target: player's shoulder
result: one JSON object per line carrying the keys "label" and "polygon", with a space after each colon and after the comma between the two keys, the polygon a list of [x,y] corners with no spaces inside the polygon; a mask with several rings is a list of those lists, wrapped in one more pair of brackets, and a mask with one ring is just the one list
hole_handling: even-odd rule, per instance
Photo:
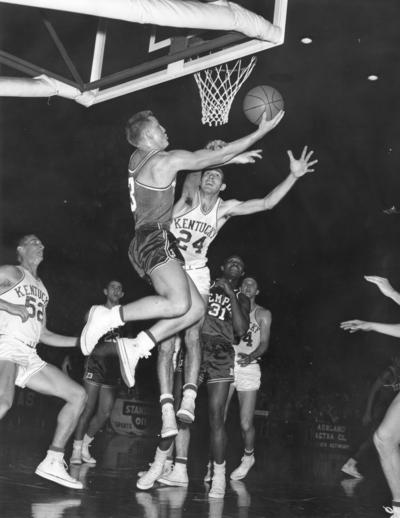
{"label": "player's shoulder", "polygon": [[220,197],[220,201],[218,209],[218,217],[222,219],[223,217],[226,220],[232,216],[232,212],[236,207],[242,203],[241,201],[234,199],[225,200],[221,198]]}
{"label": "player's shoulder", "polygon": [[269,323],[272,319],[272,314],[270,310],[259,305],[257,305],[255,309],[255,316],[257,321],[263,321]]}
{"label": "player's shoulder", "polygon": [[16,265],[4,265],[0,266],[0,275],[5,276],[11,276],[16,278],[20,278],[22,274],[21,269]]}
{"label": "player's shoulder", "polygon": [[234,199],[229,199],[227,200],[220,198],[220,211],[222,211],[226,212],[233,208],[241,203],[241,201]]}
{"label": "player's shoulder", "polygon": [[23,271],[22,271],[15,265],[4,265],[0,267],[0,283],[3,287],[18,283],[22,279],[24,275]]}

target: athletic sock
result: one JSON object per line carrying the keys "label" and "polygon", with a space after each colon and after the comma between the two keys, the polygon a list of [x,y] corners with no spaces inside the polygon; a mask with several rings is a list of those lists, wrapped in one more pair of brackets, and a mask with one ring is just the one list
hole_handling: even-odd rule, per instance
{"label": "athletic sock", "polygon": [[64,448],[59,447],[52,445],[50,445],[48,450],[49,452],[60,453],[64,454]]}
{"label": "athletic sock", "polygon": [[160,402],[161,406],[168,404],[169,404],[173,405],[174,401],[173,395],[168,393],[164,393],[160,395]]}
{"label": "athletic sock", "polygon": [[186,383],[188,384],[183,385],[183,396],[189,397],[195,399],[196,399],[197,393],[197,387],[196,385],[191,383]]}
{"label": "athletic sock", "polygon": [[86,433],[83,439],[82,444],[84,446],[86,445],[87,446],[93,441],[94,437],[91,437],[88,435]]}

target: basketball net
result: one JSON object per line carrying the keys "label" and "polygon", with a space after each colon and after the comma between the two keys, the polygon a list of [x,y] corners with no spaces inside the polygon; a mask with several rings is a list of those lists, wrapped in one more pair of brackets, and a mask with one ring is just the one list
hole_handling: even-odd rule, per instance
{"label": "basketball net", "polygon": [[246,65],[239,59],[232,66],[232,63],[227,63],[203,70],[194,74],[199,91],[202,109],[202,124],[212,126],[219,126],[227,123],[229,118],[229,114],[233,100],[239,89],[249,76],[256,64],[257,58],[253,55],[250,60]]}

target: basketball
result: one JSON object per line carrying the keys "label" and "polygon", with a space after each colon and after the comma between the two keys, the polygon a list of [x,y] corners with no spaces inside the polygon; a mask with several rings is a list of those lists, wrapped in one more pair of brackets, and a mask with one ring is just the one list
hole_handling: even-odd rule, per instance
{"label": "basketball", "polygon": [[250,122],[258,125],[265,110],[267,120],[272,120],[278,112],[284,108],[284,101],[282,95],[274,87],[264,85],[253,87],[246,95],[243,102],[243,112]]}

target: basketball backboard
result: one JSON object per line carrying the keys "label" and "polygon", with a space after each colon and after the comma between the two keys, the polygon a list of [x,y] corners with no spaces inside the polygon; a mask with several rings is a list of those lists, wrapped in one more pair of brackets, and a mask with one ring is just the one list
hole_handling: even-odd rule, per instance
{"label": "basketball backboard", "polygon": [[[1,40],[0,63],[4,65],[1,76],[6,76],[6,67],[18,71],[29,78],[43,74],[88,95],[76,96],[75,101],[88,106],[102,102],[212,67],[233,60],[272,48],[283,43],[287,8],[287,0],[263,0],[238,3],[260,15],[281,28],[281,37],[278,43],[249,38],[238,32],[211,30],[176,29],[168,27],[142,25],[122,20],[98,18],[81,14],[49,10],[43,11],[25,2],[15,1],[11,3],[24,5],[9,5],[0,0],[0,14],[3,32],[7,29]],[[49,50],[36,55],[35,50],[39,37],[48,39]],[[25,34],[30,34],[24,39],[12,39],[13,34]]]}

